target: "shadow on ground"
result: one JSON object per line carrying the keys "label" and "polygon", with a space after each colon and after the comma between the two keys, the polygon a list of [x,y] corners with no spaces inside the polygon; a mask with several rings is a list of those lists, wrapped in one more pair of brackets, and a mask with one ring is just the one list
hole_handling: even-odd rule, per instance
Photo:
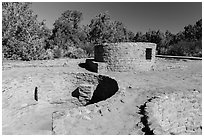
{"label": "shadow on ground", "polygon": [[98,69],[97,71],[98,67],[98,64],[93,62],[95,60],[93,59],[86,59],[86,62],[84,63],[79,63],[78,66],[82,68],[84,68],[89,71],[93,72],[98,73]]}

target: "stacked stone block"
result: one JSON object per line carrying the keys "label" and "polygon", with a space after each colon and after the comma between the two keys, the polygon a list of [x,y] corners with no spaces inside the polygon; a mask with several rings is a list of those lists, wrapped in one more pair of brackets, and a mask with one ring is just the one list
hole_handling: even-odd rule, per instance
{"label": "stacked stone block", "polygon": [[79,101],[84,105],[85,105],[92,99],[93,93],[95,89],[94,90],[94,85],[86,84],[80,84],[78,88],[79,96]]}

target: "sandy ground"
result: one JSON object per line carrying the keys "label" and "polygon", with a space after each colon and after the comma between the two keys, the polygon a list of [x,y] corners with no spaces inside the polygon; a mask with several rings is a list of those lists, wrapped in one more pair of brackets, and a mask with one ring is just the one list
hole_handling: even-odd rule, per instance
{"label": "sandy ground", "polygon": [[[149,98],[156,95],[174,92],[189,92],[194,90],[202,92],[202,61],[180,60],[171,60],[157,59],[156,65],[156,69],[153,71],[136,73],[132,72],[108,72],[107,74],[118,80],[124,89],[119,93],[117,93],[106,100],[85,107],[92,112],[84,118],[67,119],[71,120],[65,124],[65,130],[64,134],[113,134],[115,135],[120,134],[145,134],[142,131],[141,116],[139,113],[139,107]],[[89,72],[77,65],[86,61],[83,59],[76,60],[68,59],[60,59],[62,60],[46,61],[35,61],[27,62],[3,61],[2,79],[2,128],[3,134],[53,134],[53,125],[52,116],[53,112],[59,111],[72,110],[78,107],[74,98],[73,100],[70,94],[70,102],[55,104],[51,104],[44,100],[35,101],[33,98],[33,92],[36,83],[47,82],[46,88],[50,90],[54,88],[61,88],[58,83],[62,77],[65,79],[62,75],[63,73],[76,72]],[[52,84],[53,77],[58,79]]]}

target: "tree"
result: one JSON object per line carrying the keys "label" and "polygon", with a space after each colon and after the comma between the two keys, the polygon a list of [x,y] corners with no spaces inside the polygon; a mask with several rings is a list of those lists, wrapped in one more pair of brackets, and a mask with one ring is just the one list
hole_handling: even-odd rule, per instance
{"label": "tree", "polygon": [[[44,22],[38,22],[37,19],[37,15],[34,15],[32,10],[30,8],[31,3],[23,2],[3,2],[2,5],[2,40],[4,57],[7,58],[11,58],[16,59],[18,58],[24,60],[38,59],[41,54],[42,51],[43,53],[43,47],[45,43],[46,36],[48,36],[49,31],[46,27]],[[36,42],[38,43],[36,46]]]}
{"label": "tree", "polygon": [[[190,25],[190,24],[184,27],[184,31],[182,31],[173,36],[172,36],[166,36],[166,45],[168,45],[168,47],[167,54],[172,55],[189,56],[197,56],[201,57],[202,55],[202,21],[201,19],[197,21],[196,24],[192,25]],[[169,37],[171,38],[171,40],[168,40]],[[172,37],[173,37],[173,41],[172,38]]]}
{"label": "tree", "polygon": [[134,37],[134,42],[142,42],[143,41],[142,36],[143,36],[142,32],[137,32]]}
{"label": "tree", "polygon": [[191,41],[196,41],[196,31],[194,26],[192,25],[187,25],[189,26],[185,26],[184,29],[184,35],[186,40]]}
{"label": "tree", "polygon": [[74,10],[67,10],[55,21],[54,26],[53,33],[50,39],[53,42],[54,46],[53,46],[57,54],[56,53],[56,57],[62,57],[60,56],[66,57],[77,58],[86,57],[85,53],[86,54],[90,55],[90,49],[88,43],[88,34],[89,28],[86,26],[80,26],[80,23],[82,19],[82,14],[80,11]]}
{"label": "tree", "polygon": [[199,40],[197,41],[202,40],[202,19],[201,19],[197,21],[194,27],[195,27],[196,33],[196,39]]}
{"label": "tree", "polygon": [[112,31],[112,35],[113,37],[111,41],[112,42],[128,42],[130,37],[131,40],[131,36],[132,37],[135,35],[133,33],[133,36],[132,36],[132,32],[128,30],[124,24],[122,22],[118,21],[114,21],[112,24],[112,29],[111,27]]}
{"label": "tree", "polygon": [[161,40],[160,49],[160,54],[167,54],[168,49],[170,45],[175,44],[175,35],[173,34],[168,30],[167,30],[164,35],[163,39]]}
{"label": "tree", "polygon": [[89,27],[90,28],[89,35],[90,42],[94,44],[100,44],[104,42],[108,42],[110,37],[111,25],[110,15],[107,13],[102,13],[100,14],[93,19],[92,19],[90,24]]}
{"label": "tree", "polygon": [[81,36],[81,29],[79,26],[80,23],[82,19],[82,13],[79,11],[73,10],[68,10],[61,14],[63,15],[57,19],[54,24],[54,27],[52,37],[53,40],[55,45],[65,50],[69,50],[67,49],[71,46],[75,46],[79,45]]}
{"label": "tree", "polygon": [[188,25],[184,27],[184,32],[185,40],[191,41],[195,41],[194,42],[199,40],[202,39],[202,19],[201,19],[197,21],[195,25]]}
{"label": "tree", "polygon": [[135,34],[131,31],[130,30],[127,32],[128,38],[129,43],[130,42],[134,42],[134,40]]}
{"label": "tree", "polygon": [[100,13],[100,14],[93,19],[92,19],[90,24],[89,27],[90,28],[89,35],[90,42],[94,44],[101,44],[105,42],[113,42],[111,43],[119,42],[123,42],[132,41],[134,37],[134,33],[127,29],[123,23],[119,21],[112,21],[109,14],[107,13]]}
{"label": "tree", "polygon": [[164,37],[164,34],[159,30],[157,31],[153,30],[149,30],[149,31],[145,33],[142,37],[142,41],[145,42],[150,42],[158,44],[157,45],[157,49],[156,47],[158,54],[160,54],[162,45],[162,41]]}

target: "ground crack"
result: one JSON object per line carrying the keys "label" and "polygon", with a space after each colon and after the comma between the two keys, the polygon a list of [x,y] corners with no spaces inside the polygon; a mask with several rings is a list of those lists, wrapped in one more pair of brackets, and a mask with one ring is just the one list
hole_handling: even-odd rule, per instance
{"label": "ground crack", "polygon": [[138,114],[143,115],[141,117],[140,124],[141,122],[144,126],[142,129],[142,130],[145,134],[146,135],[154,135],[153,129],[152,131],[151,128],[149,126],[150,124],[148,122],[148,116],[146,110],[146,105],[149,101],[150,103],[152,99],[158,98],[159,97],[155,97],[155,96],[150,98],[145,102],[143,102],[145,103],[139,106],[139,110]]}

